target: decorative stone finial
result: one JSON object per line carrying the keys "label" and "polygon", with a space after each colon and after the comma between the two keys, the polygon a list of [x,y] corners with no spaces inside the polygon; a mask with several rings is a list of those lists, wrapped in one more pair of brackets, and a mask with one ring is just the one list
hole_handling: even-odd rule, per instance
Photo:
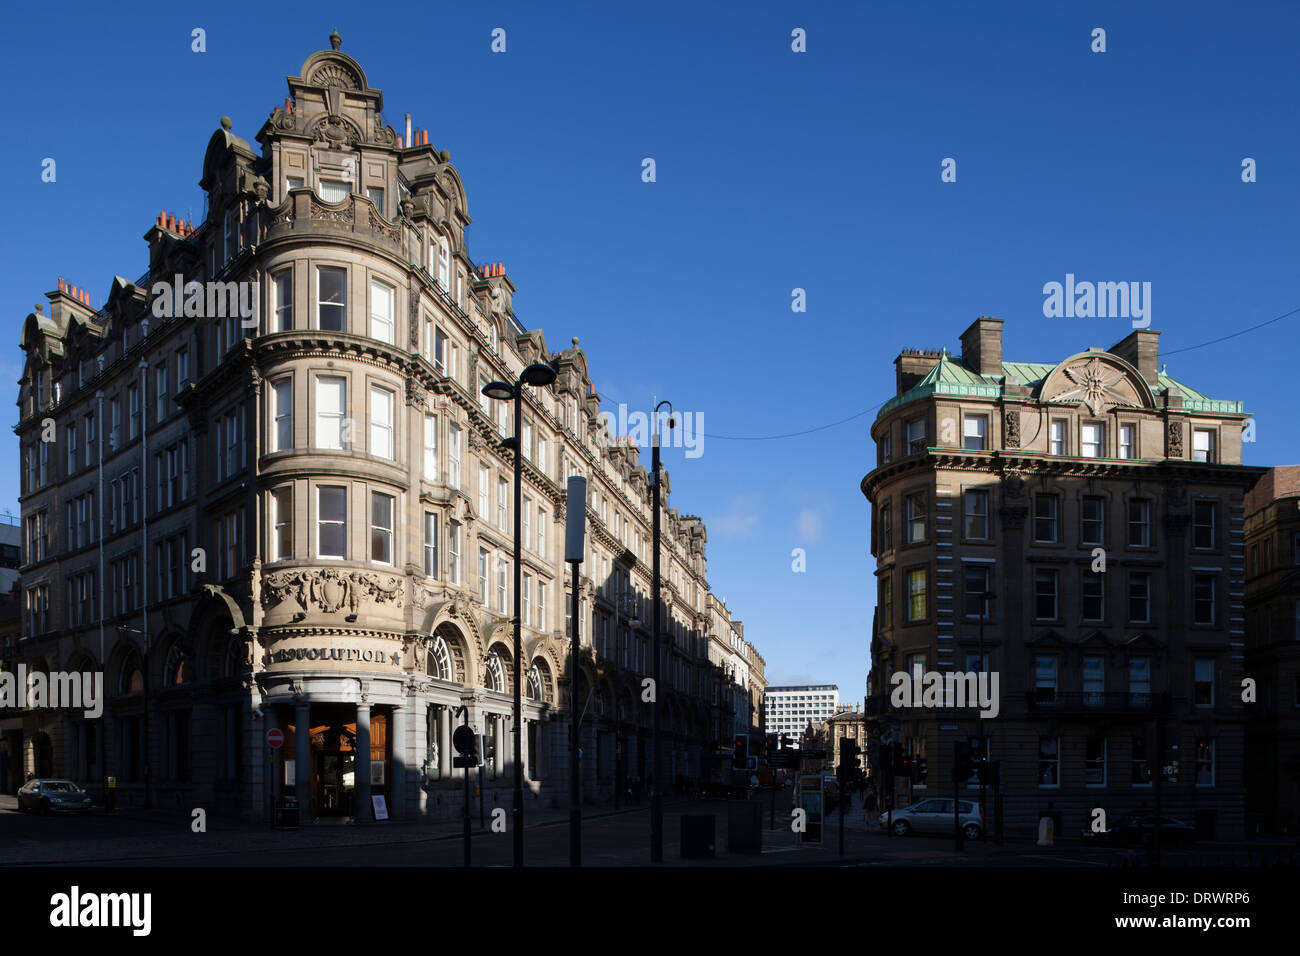
{"label": "decorative stone finial", "polygon": [[227,131],[231,130],[233,126],[232,120],[227,116],[222,116],[220,120],[220,124],[223,129]]}
{"label": "decorative stone finial", "polygon": [[579,344],[579,338],[574,336],[571,340],[574,347],[577,347]]}
{"label": "decorative stone finial", "polygon": [[439,152],[439,159],[443,162],[449,162],[449,150],[444,149]]}
{"label": "decorative stone finial", "polygon": [[336,27],[328,38],[331,45],[331,49],[336,51],[340,49],[341,45],[341,38],[337,31]]}
{"label": "decorative stone finial", "polygon": [[38,314],[43,314],[43,305],[40,303],[35,303],[35,312]]}

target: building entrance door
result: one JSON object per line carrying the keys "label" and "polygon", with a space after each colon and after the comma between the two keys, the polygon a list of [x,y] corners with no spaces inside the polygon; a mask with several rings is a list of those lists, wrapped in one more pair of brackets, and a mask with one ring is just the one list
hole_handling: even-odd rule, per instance
{"label": "building entrance door", "polygon": [[320,817],[354,816],[355,770],[355,757],[352,752],[334,751],[315,751],[315,792],[313,796]]}

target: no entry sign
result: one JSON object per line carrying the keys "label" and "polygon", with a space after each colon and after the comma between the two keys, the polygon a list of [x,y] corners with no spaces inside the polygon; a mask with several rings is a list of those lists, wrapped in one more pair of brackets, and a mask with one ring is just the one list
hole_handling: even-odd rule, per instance
{"label": "no entry sign", "polygon": [[265,739],[268,746],[273,750],[277,750],[283,745],[284,739],[283,732],[277,728],[271,728],[266,733]]}

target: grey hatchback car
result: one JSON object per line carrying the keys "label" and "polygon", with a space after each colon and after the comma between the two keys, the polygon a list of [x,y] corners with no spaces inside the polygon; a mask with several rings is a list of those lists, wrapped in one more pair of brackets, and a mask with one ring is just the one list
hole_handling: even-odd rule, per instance
{"label": "grey hatchback car", "polygon": [[[927,798],[904,808],[895,809],[891,816],[884,813],[880,814],[879,821],[881,827],[891,827],[894,835],[903,836],[913,832],[952,834],[954,821],[953,798]],[[964,838],[971,840],[979,839],[984,831],[984,822],[977,801],[958,800],[958,811]]]}
{"label": "grey hatchback car", "polygon": [[88,793],[71,780],[51,778],[34,778],[26,783],[17,793],[19,812],[35,811],[40,813],[61,812],[90,812],[94,804]]}

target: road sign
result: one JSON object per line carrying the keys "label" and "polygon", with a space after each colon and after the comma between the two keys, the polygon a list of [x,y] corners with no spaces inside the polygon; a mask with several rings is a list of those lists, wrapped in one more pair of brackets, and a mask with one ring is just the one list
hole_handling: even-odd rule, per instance
{"label": "road sign", "polygon": [[278,750],[284,743],[284,736],[283,731],[278,728],[269,728],[266,733],[266,742],[269,747],[274,750]]}
{"label": "road sign", "polygon": [[474,731],[467,725],[462,724],[456,728],[453,734],[453,744],[458,753],[465,755],[474,753],[476,741]]}

